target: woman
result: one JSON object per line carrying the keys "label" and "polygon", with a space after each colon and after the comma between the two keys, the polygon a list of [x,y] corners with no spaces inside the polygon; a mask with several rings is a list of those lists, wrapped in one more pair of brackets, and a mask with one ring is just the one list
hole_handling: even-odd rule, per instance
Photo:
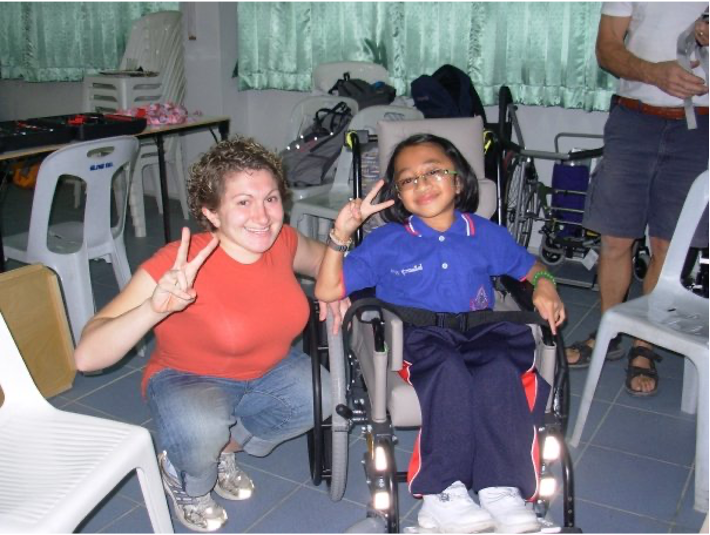
{"label": "woman", "polygon": [[[310,313],[307,301],[294,273],[315,277],[324,254],[324,246],[285,226],[283,202],[287,191],[280,159],[251,139],[237,138],[217,144],[191,168],[188,191],[191,214],[208,231],[192,236],[184,227],[181,240],[167,245],[139,267],[126,287],[87,323],[74,356],[80,371],[100,370],[117,362],[153,328],[158,343],[144,371],[143,387],[163,452],[158,457],[164,484],[180,522],[196,531],[215,531],[228,520],[224,509],[210,497],[212,489],[225,499],[240,500],[250,497],[254,486],[249,478],[236,464],[234,452],[242,450],[252,455],[264,456],[282,442],[306,432],[314,423],[310,357],[290,346],[303,329]],[[324,394],[324,413],[327,418],[329,391]]]}

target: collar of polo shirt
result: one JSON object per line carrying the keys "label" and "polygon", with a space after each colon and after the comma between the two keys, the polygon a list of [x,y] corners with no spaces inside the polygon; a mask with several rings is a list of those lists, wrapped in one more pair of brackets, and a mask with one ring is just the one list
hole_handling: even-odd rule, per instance
{"label": "collar of polo shirt", "polygon": [[474,236],[475,232],[475,227],[473,218],[468,214],[455,210],[454,222],[450,228],[444,232],[438,231],[428,226],[422,219],[415,215],[411,215],[405,225],[406,230],[412,235],[426,237],[436,237],[441,235],[450,233],[455,235]]}

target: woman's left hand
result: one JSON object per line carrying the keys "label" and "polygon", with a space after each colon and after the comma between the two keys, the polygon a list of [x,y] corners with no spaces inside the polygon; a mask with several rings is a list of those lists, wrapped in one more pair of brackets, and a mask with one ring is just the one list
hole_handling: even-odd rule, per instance
{"label": "woman's left hand", "polygon": [[324,321],[326,320],[328,308],[330,309],[333,315],[334,319],[332,330],[333,335],[337,335],[340,329],[345,314],[351,304],[350,299],[347,297],[338,301],[328,303],[318,300],[319,308],[319,320]]}
{"label": "woman's left hand", "polygon": [[566,314],[564,306],[556,290],[555,284],[546,279],[540,279],[537,284],[533,293],[533,303],[536,309],[542,318],[548,321],[553,335],[557,335],[557,327],[563,323],[566,318]]}

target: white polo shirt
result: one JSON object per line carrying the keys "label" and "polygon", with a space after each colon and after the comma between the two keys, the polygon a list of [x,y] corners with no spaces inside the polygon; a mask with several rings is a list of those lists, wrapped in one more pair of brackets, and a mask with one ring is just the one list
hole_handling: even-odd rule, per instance
{"label": "white polo shirt", "polygon": [[[677,41],[680,34],[688,29],[701,15],[708,6],[708,2],[604,2],[601,14],[618,17],[631,17],[626,38],[627,49],[637,57],[651,62],[672,61],[677,60]],[[648,105],[667,107],[683,107],[683,100],[668,94],[654,86],[640,82],[620,79],[618,94],[626,97],[640,100]],[[694,97],[693,101],[696,106],[708,106],[708,94]],[[705,73],[699,65],[692,72],[705,80]]]}

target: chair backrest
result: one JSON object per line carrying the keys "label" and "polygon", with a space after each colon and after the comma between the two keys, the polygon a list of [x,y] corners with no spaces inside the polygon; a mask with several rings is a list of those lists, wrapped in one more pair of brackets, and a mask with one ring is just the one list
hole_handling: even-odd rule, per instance
{"label": "chair backrest", "polygon": [[123,70],[134,70],[141,67],[145,70],[150,70],[162,73],[168,65],[177,63],[182,65],[183,48],[182,41],[182,15],[180,11],[163,11],[145,15],[135,22],[132,28],[122,60],[119,68]]}
{"label": "chair backrest", "polygon": [[476,213],[488,218],[495,211],[496,205],[495,183],[485,177],[483,141],[483,121],[481,117],[459,118],[410,120],[397,122],[382,122],[378,124],[377,129],[381,173],[384,175],[392,153],[397,144],[411,135],[422,133],[430,133],[447,139],[455,145],[466,159],[473,169],[479,181],[479,206]]}
{"label": "chair backrest", "polygon": [[2,428],[4,421],[19,410],[28,411],[35,407],[40,407],[48,405],[37,388],[20,353],[17,345],[2,314],[0,312],[0,384],[5,398],[0,406],[0,429]]}
{"label": "chair backrest", "polygon": [[658,284],[681,286],[681,275],[689,249],[690,249],[693,237],[704,213],[708,211],[708,171],[706,170],[695,179],[689,191],[674,231],[659,278]]}
{"label": "chair backrest", "polygon": [[[376,134],[378,129],[378,124],[391,123],[398,123],[411,122],[417,119],[423,119],[423,113],[414,107],[410,107],[387,105],[374,105],[361,110],[354,116],[350,123],[349,130],[366,130],[371,134]],[[341,186],[348,184],[351,176],[352,156],[352,152],[344,147],[342,150],[337,163],[336,174],[334,180],[334,187],[338,184]]]}
{"label": "chair backrest", "polygon": [[[51,210],[59,179],[64,176],[78,177],[86,183],[87,193],[84,215],[83,240],[83,249],[96,245],[104,244],[122,233],[125,225],[130,177],[130,168],[135,160],[139,147],[139,140],[132,136],[118,136],[69,145],[51,154],[42,162],[38,175],[32,207],[28,243],[28,253],[39,256],[49,251],[47,245]],[[117,224],[111,227],[111,198],[115,188],[117,203],[116,210]]]}
{"label": "chair backrest", "polygon": [[286,132],[284,147],[288,145],[300,135],[304,129],[311,125],[317,111],[324,108],[332,108],[341,102],[345,102],[350,108],[353,116],[357,114],[359,109],[357,102],[353,98],[327,95],[316,95],[307,97],[296,104],[292,110]]}
{"label": "chair backrest", "polygon": [[343,78],[344,73],[349,73],[351,79],[360,79],[370,83],[381,81],[389,84],[390,80],[389,75],[386,69],[380,65],[374,63],[357,61],[345,61],[341,62],[333,62],[320,64],[316,66],[312,73],[312,89],[316,91],[328,92],[338,80]]}

